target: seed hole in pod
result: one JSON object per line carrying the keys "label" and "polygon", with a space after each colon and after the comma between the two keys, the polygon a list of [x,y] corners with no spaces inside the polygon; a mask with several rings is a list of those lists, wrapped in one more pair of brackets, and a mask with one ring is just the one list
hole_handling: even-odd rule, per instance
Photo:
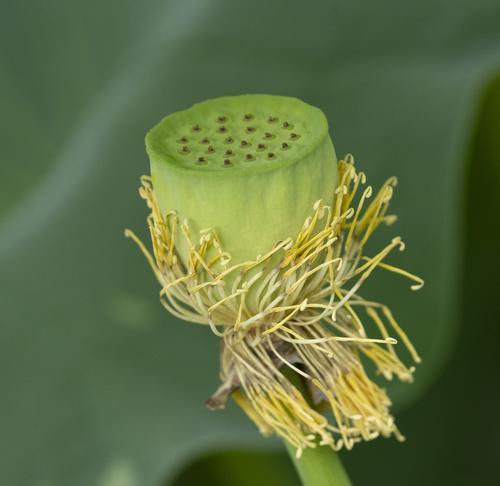
{"label": "seed hole in pod", "polygon": [[183,154],[188,154],[190,151],[188,147],[187,146],[183,146],[180,152]]}
{"label": "seed hole in pod", "polygon": [[233,151],[229,149],[228,149],[223,153],[227,156],[231,156],[233,155]]}
{"label": "seed hole in pod", "polygon": [[209,139],[205,137],[199,142],[202,144],[207,144],[209,143]]}
{"label": "seed hole in pod", "polygon": [[242,140],[240,144],[241,147],[246,147],[250,146],[250,143],[248,141],[244,140]]}
{"label": "seed hole in pod", "polygon": [[197,124],[193,126],[191,130],[196,133],[197,133],[201,131],[201,127]]}
{"label": "seed hole in pod", "polygon": [[292,140],[296,140],[300,138],[300,135],[296,133],[291,133],[290,135],[290,139]]}
{"label": "seed hole in pod", "polygon": [[273,139],[274,138],[276,137],[271,133],[270,132],[266,132],[264,136],[264,139],[269,140]]}
{"label": "seed hole in pod", "polygon": [[266,145],[262,143],[259,143],[257,146],[257,150],[260,151],[262,151],[266,149]]}
{"label": "seed hole in pod", "polygon": [[188,138],[186,136],[182,136],[181,138],[176,141],[179,143],[186,143],[188,142]]}
{"label": "seed hole in pod", "polygon": [[215,151],[216,150],[212,147],[214,146],[209,146],[207,149],[207,153],[214,153]]}
{"label": "seed hole in pod", "polygon": [[243,116],[244,121],[250,121],[254,119],[254,116],[251,114],[248,113]]}
{"label": "seed hole in pod", "polygon": [[274,153],[270,152],[267,155],[267,159],[270,160],[272,160],[276,158],[276,155]]}
{"label": "seed hole in pod", "polygon": [[220,126],[222,127],[217,128],[217,132],[220,133],[225,133],[227,132],[227,128],[224,126]]}
{"label": "seed hole in pod", "polygon": [[227,121],[227,117],[222,115],[217,117],[217,122],[220,123],[225,123]]}
{"label": "seed hole in pod", "polygon": [[224,141],[225,144],[232,144],[234,141],[235,140],[231,137],[227,137]]}
{"label": "seed hole in pod", "polygon": [[197,158],[197,163],[200,164],[206,164],[207,162],[207,160],[203,157],[201,156]]}
{"label": "seed hole in pod", "polygon": [[282,150],[286,150],[290,148],[290,145],[288,143],[284,142],[281,145]]}
{"label": "seed hole in pod", "polygon": [[224,165],[225,167],[229,167],[233,165],[232,164],[230,160],[231,159],[224,159]]}
{"label": "seed hole in pod", "polygon": [[287,121],[286,121],[282,123],[282,128],[287,129],[291,129],[292,127],[292,125]]}
{"label": "seed hole in pod", "polygon": [[245,160],[250,161],[256,160],[255,159],[255,158],[252,154],[248,153],[245,156]]}
{"label": "seed hole in pod", "polygon": [[278,118],[274,116],[272,116],[272,115],[268,117],[268,122],[271,123],[276,123],[278,120]]}
{"label": "seed hole in pod", "polygon": [[254,128],[256,127],[248,126],[245,131],[248,133],[254,133],[256,129]]}

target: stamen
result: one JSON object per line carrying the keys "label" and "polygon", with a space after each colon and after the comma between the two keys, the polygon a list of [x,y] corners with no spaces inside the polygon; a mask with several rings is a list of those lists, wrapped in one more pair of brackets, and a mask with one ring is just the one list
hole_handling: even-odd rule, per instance
{"label": "stamen", "polygon": [[[424,282],[413,274],[383,262],[391,250],[404,248],[401,239],[396,237],[374,257],[363,255],[364,245],[380,224],[393,220],[386,213],[395,182],[392,178],[384,185],[365,210],[364,204],[371,194],[370,186],[363,191],[356,206],[351,203],[365,179],[364,174],[355,172],[351,157],[339,162],[339,184],[334,202],[317,202],[295,238],[281,241],[253,260],[230,265],[230,255],[224,252],[215,231],[208,229],[196,234],[172,212],[162,214],[149,177],[143,177],[140,192],[151,212],[147,219],[153,247],[151,254],[135,235],[127,230],[126,235],[134,240],[146,257],[161,286],[160,302],[170,312],[181,319],[205,325],[224,342],[221,357],[221,376],[223,384],[211,403],[222,407],[229,392],[264,434],[276,433],[295,447],[298,455],[319,443],[336,449],[351,448],[360,441],[393,434],[399,441],[403,439],[389,411],[390,402],[384,390],[367,377],[359,356],[364,355],[386,379],[397,377],[405,381],[412,381],[413,367],[406,367],[396,354],[396,338],[389,336],[388,328],[393,330],[416,363],[420,358],[407,336],[386,306],[362,298],[359,293],[363,283],[378,267],[413,280],[412,289],[420,288]],[[315,401],[322,401],[335,419],[332,424],[308,404],[304,397],[282,374],[284,365],[307,381]],[[177,233],[188,253],[187,262],[180,262],[177,249]],[[224,158],[222,167],[232,167],[231,159]],[[253,154],[245,153],[244,161],[256,160]],[[199,156],[196,163],[207,164],[207,158]],[[229,158],[234,152],[228,148],[223,154]],[[180,153],[189,153],[189,148],[184,144]],[[249,141],[240,141],[242,148],[250,145]],[[275,157],[275,152],[267,152],[266,158]],[[281,150],[291,146],[283,141]],[[282,128],[289,128],[288,122],[282,122]],[[210,144],[207,153],[216,152]],[[365,319],[371,324],[365,331]]]}

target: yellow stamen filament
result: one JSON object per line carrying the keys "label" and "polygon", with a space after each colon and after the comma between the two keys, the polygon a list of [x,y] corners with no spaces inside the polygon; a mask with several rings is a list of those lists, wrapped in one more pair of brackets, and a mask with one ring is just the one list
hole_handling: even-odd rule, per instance
{"label": "yellow stamen filament", "polygon": [[[191,229],[172,212],[162,215],[149,177],[142,177],[140,192],[151,211],[147,219],[152,242],[152,254],[130,229],[125,234],[134,240],[148,261],[161,285],[160,301],[167,310],[178,318],[208,326],[222,341],[220,377],[223,383],[213,398],[213,408],[222,408],[229,393],[264,434],[276,433],[296,447],[298,456],[306,448],[327,445],[337,450],[343,447],[350,449],[359,441],[394,435],[398,440],[403,440],[389,411],[390,401],[384,390],[367,377],[359,357],[360,353],[371,360],[380,374],[390,380],[394,375],[404,381],[412,381],[413,367],[406,367],[396,354],[397,338],[404,344],[415,362],[419,363],[420,357],[386,305],[362,299],[359,289],[377,267],[413,280],[412,290],[422,287],[423,281],[417,276],[384,262],[394,248],[404,249],[403,243],[398,236],[371,258],[362,254],[366,243],[380,224],[391,224],[396,217],[386,215],[396,179],[390,178],[372,199],[373,188],[366,185],[366,176],[355,171],[352,156],[339,163],[339,184],[333,201],[318,201],[296,237],[278,242],[267,252],[251,261],[230,265],[231,258],[223,249],[216,233],[210,229],[201,230],[195,245]],[[282,373],[286,368],[297,374],[316,405],[321,402],[328,406],[334,419],[332,424],[315,409]],[[189,253],[183,262],[176,251],[177,239],[182,238]],[[388,328],[397,336],[390,336]]]}

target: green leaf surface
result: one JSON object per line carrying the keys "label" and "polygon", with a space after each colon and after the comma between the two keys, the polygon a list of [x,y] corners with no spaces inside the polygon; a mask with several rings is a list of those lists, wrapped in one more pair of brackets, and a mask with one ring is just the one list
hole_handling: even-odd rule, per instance
{"label": "green leaf surface", "polygon": [[0,484],[27,486],[146,486],[159,484],[195,455],[215,448],[256,445],[273,448],[275,442],[262,440],[251,423],[234,407],[223,413],[209,413],[202,404],[218,384],[218,340],[207,329],[181,322],[164,313],[157,300],[158,288],[140,253],[122,236],[126,226],[145,235],[145,209],[137,194],[138,177],[149,169],[143,143],[145,132],[166,114],[206,98],[249,92],[261,92],[297,96],[325,110],[338,155],[353,152],[358,165],[376,185],[395,173],[400,181],[392,209],[401,219],[384,233],[386,239],[402,234],[408,249],[391,261],[425,277],[426,287],[416,295],[398,277],[376,274],[377,283],[364,290],[371,298],[387,300],[424,358],[413,385],[390,384],[390,392],[400,407],[422,395],[443,368],[455,343],[463,277],[462,255],[465,229],[465,165],[483,90],[499,65],[500,34],[498,2],[405,2],[197,1],[115,1],[52,2],[4,2],[0,8],[0,67],[2,155],[0,170],[0,336],[1,401]]}

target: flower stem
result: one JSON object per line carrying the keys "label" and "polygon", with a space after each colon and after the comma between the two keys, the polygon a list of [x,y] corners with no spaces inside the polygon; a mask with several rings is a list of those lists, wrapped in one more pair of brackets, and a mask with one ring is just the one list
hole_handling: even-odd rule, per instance
{"label": "flower stem", "polygon": [[304,450],[300,458],[296,458],[296,451],[293,446],[285,442],[287,450],[302,481],[303,486],[351,486],[351,482],[343,466],[337,453],[329,447],[325,446],[319,446],[315,448],[308,448]]}
{"label": "flower stem", "polygon": [[[302,452],[301,457],[297,459],[295,447],[284,440],[286,448],[298,474],[300,476],[303,486],[351,486],[351,482],[342,464],[339,456],[331,447],[318,445],[314,448],[305,448]],[[312,398],[302,377],[288,369],[284,369],[283,373],[286,377],[302,394],[311,406],[313,407]]]}

